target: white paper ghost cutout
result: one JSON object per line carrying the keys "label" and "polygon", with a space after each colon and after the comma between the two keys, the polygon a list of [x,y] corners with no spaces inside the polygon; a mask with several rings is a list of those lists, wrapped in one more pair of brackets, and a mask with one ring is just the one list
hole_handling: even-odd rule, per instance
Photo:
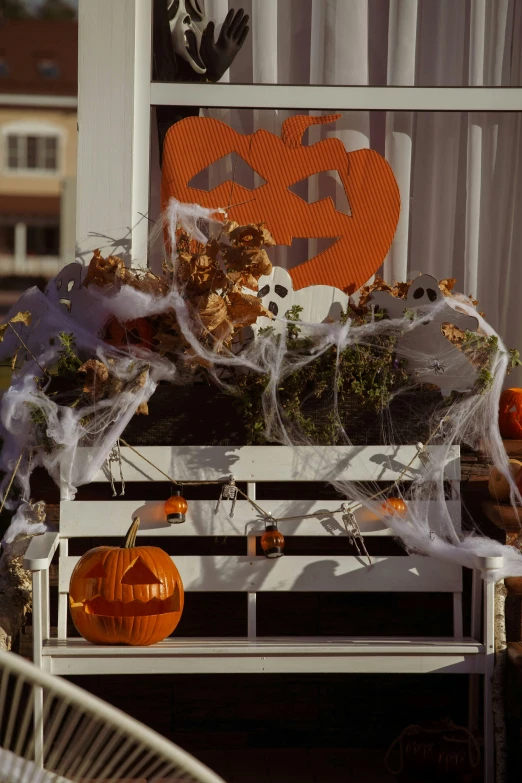
{"label": "white paper ghost cutout", "polygon": [[74,320],[94,334],[98,332],[108,320],[109,315],[99,298],[95,298],[87,287],[82,286],[82,280],[87,272],[87,268],[78,263],[72,263],[65,266],[49,283],[46,290],[46,295],[48,299],[58,306]]}
{"label": "white paper ghost cutout", "polygon": [[475,384],[477,376],[477,370],[465,355],[445,337],[441,330],[443,323],[449,323],[465,331],[476,331],[478,324],[478,319],[455,310],[446,303],[440,304],[446,298],[440,290],[437,280],[429,275],[419,275],[411,285],[406,299],[400,299],[385,291],[376,291],[372,293],[370,304],[386,311],[391,319],[403,318],[406,310],[413,311],[415,320],[421,319],[429,314],[430,319],[400,337],[398,343],[398,352],[407,359],[408,371],[419,382],[437,385],[444,396],[449,396],[452,391],[463,392],[471,391]]}
{"label": "white paper ghost cutout", "polygon": [[[257,294],[265,307],[277,317],[273,320],[266,317],[259,317],[252,328],[256,334],[260,329],[272,326],[277,334],[284,332],[286,324],[279,319],[285,319],[285,313],[295,305],[304,308],[300,314],[300,320],[309,323],[321,323],[329,319],[333,321],[339,321],[343,311],[347,309],[349,296],[335,287],[322,285],[310,286],[294,292],[292,280],[287,270],[281,267],[274,266],[270,275],[263,276],[258,280],[259,289]],[[246,293],[252,293],[246,289]]]}

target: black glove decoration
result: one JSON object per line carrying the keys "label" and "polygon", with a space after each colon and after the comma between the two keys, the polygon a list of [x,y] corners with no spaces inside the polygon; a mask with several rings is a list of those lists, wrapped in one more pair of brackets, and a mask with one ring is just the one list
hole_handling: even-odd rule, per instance
{"label": "black glove decoration", "polygon": [[204,30],[201,41],[200,55],[207,69],[206,77],[211,81],[217,82],[230,67],[246,39],[250,28],[248,26],[249,17],[242,8],[236,12],[231,8],[223,24],[217,41],[214,40],[215,30],[215,24],[211,21]]}

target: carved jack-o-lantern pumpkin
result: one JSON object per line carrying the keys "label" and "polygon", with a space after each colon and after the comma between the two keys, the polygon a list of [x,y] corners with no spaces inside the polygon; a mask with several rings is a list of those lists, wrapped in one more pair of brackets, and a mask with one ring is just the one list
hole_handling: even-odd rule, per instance
{"label": "carved jack-o-lantern pumpkin", "polygon": [[499,428],[502,437],[506,439],[522,439],[522,389],[518,388],[510,388],[503,391],[500,397],[499,406]]}
{"label": "carved jack-o-lantern pumpkin", "polygon": [[[166,207],[171,197],[183,202],[196,203],[209,208],[225,208],[230,218],[242,225],[264,222],[278,244],[291,245],[293,238],[328,238],[336,241],[325,251],[289,270],[296,291],[307,286],[324,284],[352,293],[365,283],[381,264],[391,244],[399,218],[400,204],[399,190],[389,165],[375,150],[363,149],[348,153],[340,139],[329,138],[309,146],[302,145],[302,135],[310,125],[330,123],[342,115],[320,117],[294,116],[283,122],[281,138],[261,129],[249,137],[238,133],[229,126],[212,118],[189,117],[170,127],[165,140],[162,173],[162,207]],[[236,182],[227,181],[208,191],[190,186],[191,180],[216,161],[234,152],[266,181],[253,192]],[[305,178],[323,171],[334,171],[338,173],[350,205],[351,216],[338,211],[329,197],[310,204],[288,189]]]}
{"label": "carved jack-o-lantern pumpkin", "polygon": [[123,547],[97,547],[81,557],[71,576],[69,593],[71,616],[77,630],[88,641],[99,644],[151,645],[169,636],[175,629],[181,617],[184,601],[184,589],[178,570],[168,554],[158,547],[146,546],[134,546],[140,519],[135,519],[130,529]]}

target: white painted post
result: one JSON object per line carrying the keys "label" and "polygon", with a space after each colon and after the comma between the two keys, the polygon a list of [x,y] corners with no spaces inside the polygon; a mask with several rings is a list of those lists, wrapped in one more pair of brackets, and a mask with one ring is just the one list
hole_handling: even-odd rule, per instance
{"label": "white painted post", "polygon": [[[248,592],[248,638],[256,638],[257,632],[256,601],[258,595],[254,592]],[[247,539],[247,553],[249,557],[256,557],[256,535],[249,535]],[[250,499],[255,500],[256,498],[256,484],[250,481],[247,485],[247,494]]]}
{"label": "white painted post", "polygon": [[79,84],[78,117],[79,127],[78,154],[77,217],[76,223],[77,255],[88,263],[92,250],[99,247],[103,253],[113,253],[136,265],[147,265],[148,219],[139,214],[148,215],[149,180],[152,0],[79,0]]}
{"label": "white painted post", "polygon": [[[495,623],[495,582],[484,582],[484,635],[485,659],[484,688],[484,783],[494,783],[495,777],[495,739],[492,692],[492,681],[495,663],[495,641],[494,637]],[[485,557],[484,562],[484,569],[492,571],[502,567],[503,557]]]}
{"label": "white painted post", "polygon": [[76,177],[67,177],[62,181],[61,188],[60,217],[60,257],[61,265],[63,266],[74,261],[75,255],[76,227],[76,196],[77,186]]}
{"label": "white painted post", "polygon": [[[63,640],[67,638],[67,600],[68,596],[59,592],[58,597],[58,638]],[[67,557],[68,553],[68,539],[66,538],[60,540],[60,545],[59,553],[61,558]]]}
{"label": "white painted post", "polygon": [[[474,570],[472,576],[471,615],[471,638],[476,640],[480,639],[482,602],[482,579],[479,570]],[[469,695],[468,726],[469,730],[474,732],[478,730],[479,718],[479,675],[475,674],[471,674],[469,684]]]}
{"label": "white painted post", "polygon": [[[42,594],[42,571],[33,571],[32,576],[32,621],[33,643],[33,662],[40,670],[42,667],[43,623],[43,603],[44,597]],[[34,712],[33,716],[34,736],[35,742],[34,746],[35,762],[37,766],[42,767],[44,763],[43,752],[44,747],[43,724],[43,691],[41,687],[35,687],[33,691],[33,704]]]}
{"label": "white painted post", "polygon": [[27,225],[23,222],[17,222],[15,226],[14,247],[15,272],[22,273],[25,271],[26,260],[27,256]]}

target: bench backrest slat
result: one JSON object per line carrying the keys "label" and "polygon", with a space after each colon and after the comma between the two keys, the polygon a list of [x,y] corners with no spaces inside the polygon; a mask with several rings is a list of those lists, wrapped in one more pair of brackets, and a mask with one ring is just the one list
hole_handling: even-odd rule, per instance
{"label": "bench backrest slat", "polygon": [[[404,480],[413,480],[422,473],[422,463],[415,457],[417,450],[415,446],[373,446],[355,447],[349,446],[305,447],[256,446],[236,447],[216,447],[212,446],[188,447],[139,447],[138,451],[166,474],[178,481],[203,480],[223,480],[232,474],[237,481],[277,482],[282,481],[330,481],[342,478],[351,481],[395,481],[413,459],[413,465],[406,470]],[[124,481],[165,481],[161,474],[129,448],[121,448]],[[445,475],[450,480],[460,480],[459,447],[432,446],[428,450],[435,455],[446,455]],[[92,459],[92,452],[86,448],[78,451],[77,459],[81,462]],[[108,470],[101,469],[93,477],[94,482],[109,481]]]}
{"label": "bench backrest slat", "polygon": [[[462,570],[460,566],[450,564],[441,569],[439,560],[422,556],[386,557],[372,557],[372,567],[363,558],[350,556],[290,556],[270,561],[263,558],[251,558],[247,556],[203,556],[191,555],[173,557],[182,579],[186,591],[193,592],[264,592],[268,591],[325,592],[380,592],[393,584],[393,592],[458,592],[462,590]],[[59,588],[62,593],[68,592],[71,573],[79,557],[59,558]]]}
{"label": "bench backrest slat", "polygon": [[[229,517],[230,501],[222,501],[216,514],[217,500],[190,500],[188,516],[184,524],[171,526],[166,520],[163,501],[125,501],[113,499],[106,504],[95,501],[65,501],[61,503],[60,518],[60,535],[64,538],[104,537],[111,538],[123,538],[135,516],[140,518],[139,537],[232,536],[259,535],[264,532],[265,524],[253,507],[245,500],[237,501],[233,518]],[[290,535],[330,537],[347,535],[340,514],[332,514],[340,508],[341,501],[296,501],[262,500],[261,504],[263,509],[277,518],[290,517],[322,512],[318,518],[281,522],[281,531]],[[390,536],[394,533],[379,519],[362,507],[354,514],[365,536]],[[439,505],[432,502],[419,502],[416,507],[419,513],[426,514],[431,530],[438,530]],[[452,500],[446,504],[450,516],[457,528],[460,522],[460,501]]]}

